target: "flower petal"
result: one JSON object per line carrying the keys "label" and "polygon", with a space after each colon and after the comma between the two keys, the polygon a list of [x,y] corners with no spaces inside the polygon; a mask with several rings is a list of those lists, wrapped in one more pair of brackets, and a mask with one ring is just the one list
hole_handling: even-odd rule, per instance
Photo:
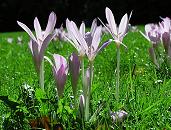
{"label": "flower petal", "polygon": [[145,33],[148,37],[148,31],[149,33],[152,29],[151,26],[152,28],[152,24],[146,24],[145,27]]}
{"label": "flower petal", "polygon": [[84,37],[85,35],[85,23],[83,21],[81,25],[80,24],[80,29],[79,30],[82,36]]}
{"label": "flower petal", "polygon": [[97,19],[95,18],[92,23],[90,32],[92,36],[93,36],[97,27]]}
{"label": "flower petal", "polygon": [[51,15],[50,13],[47,25],[45,32],[44,37],[47,37],[51,32],[52,34],[52,32],[54,29],[56,22],[56,18],[57,20],[56,15],[54,12],[51,12]]}
{"label": "flower petal", "polygon": [[29,28],[24,24],[18,21],[17,20],[18,25],[24,29],[29,35],[31,38],[32,39],[35,41],[36,41],[36,38],[35,37]]}
{"label": "flower petal", "polygon": [[[100,18],[98,18],[99,20],[108,32],[112,35],[111,29],[110,29],[108,24],[106,25],[104,24]],[[107,27],[107,25],[108,25],[108,26]]]}
{"label": "flower petal", "polygon": [[58,92],[58,96],[61,97],[63,95],[64,87],[65,84],[68,71],[66,71],[68,67],[66,59],[62,56],[58,54],[55,54],[53,55],[55,63],[53,67],[53,71],[57,87]]}
{"label": "flower petal", "polygon": [[107,40],[109,41],[104,42],[100,48],[98,48],[98,51],[97,49],[96,54],[100,52],[101,51],[113,41],[112,39]]}
{"label": "flower petal", "polygon": [[56,69],[57,72],[60,68],[62,64],[63,65],[64,65],[66,69],[67,67],[67,63],[66,59],[62,56],[58,54],[55,54],[53,55]]}
{"label": "flower petal", "polygon": [[126,13],[122,18],[120,24],[119,25],[119,29],[118,33],[121,37],[125,35],[127,30],[128,24],[128,16]]}
{"label": "flower petal", "polygon": [[28,44],[30,44],[30,50],[31,48],[33,58],[37,72],[39,75],[40,67],[40,63],[41,65],[39,54],[39,46],[37,42],[33,40],[29,41],[32,42]]}
{"label": "flower petal", "polygon": [[37,16],[34,20],[34,26],[36,34],[37,40],[42,40],[43,39],[42,36],[42,30],[39,22]]}
{"label": "flower petal", "polygon": [[[71,21],[68,20],[70,19],[66,19],[66,27],[68,32],[68,36],[69,37],[65,36],[68,41],[79,51],[80,49],[80,45],[79,44],[73,35],[72,30],[71,32],[71,28],[72,24],[71,26]],[[70,41],[70,39],[71,39],[71,40]]]}
{"label": "flower petal", "polygon": [[40,56],[40,63],[43,59],[45,50],[52,39],[55,37],[56,33],[55,31],[53,34],[49,34],[43,41],[42,45],[41,45],[39,54]]}
{"label": "flower petal", "polygon": [[102,27],[100,26],[96,28],[92,41],[91,48],[93,49],[92,52],[93,53],[96,51],[99,45],[101,38],[102,31]]}
{"label": "flower petal", "polygon": [[71,75],[71,80],[73,92],[74,96],[75,95],[77,91],[77,85],[79,76],[80,68],[80,61],[78,55],[74,53],[73,52],[69,59],[69,68]]}
{"label": "flower petal", "polygon": [[118,34],[117,25],[116,25],[114,17],[112,12],[107,6],[105,11],[106,13],[106,18],[108,22],[111,32],[115,35],[117,35]]}
{"label": "flower petal", "polygon": [[64,72],[65,72],[65,68],[64,65],[61,65],[61,66],[57,72],[55,69],[55,67],[53,67],[53,72],[55,79],[57,88],[58,96],[61,97],[63,96],[64,88],[67,76]]}
{"label": "flower petal", "polygon": [[71,23],[71,30],[74,36],[78,41],[80,43],[81,47],[83,47],[85,51],[88,51],[88,47],[86,42],[82,35],[81,34],[78,30],[77,26],[76,25],[72,20]]}

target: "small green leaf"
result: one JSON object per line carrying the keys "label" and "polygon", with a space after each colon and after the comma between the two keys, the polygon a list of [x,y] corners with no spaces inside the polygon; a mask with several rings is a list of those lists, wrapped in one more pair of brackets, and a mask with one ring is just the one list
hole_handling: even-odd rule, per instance
{"label": "small green leaf", "polygon": [[68,106],[64,106],[65,110],[70,114],[74,113],[73,112],[73,110]]}
{"label": "small green leaf", "polygon": [[46,99],[46,94],[41,88],[37,88],[35,92],[36,98],[39,102],[42,102],[41,98],[42,99]]}

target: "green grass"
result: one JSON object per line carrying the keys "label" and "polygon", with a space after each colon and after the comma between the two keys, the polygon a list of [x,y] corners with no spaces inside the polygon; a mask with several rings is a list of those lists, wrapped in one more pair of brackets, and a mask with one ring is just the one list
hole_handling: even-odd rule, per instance
{"label": "green grass", "polygon": [[[124,42],[128,47],[127,51],[122,45],[121,50],[120,83],[120,104],[117,104],[115,97],[115,86],[116,52],[116,48],[114,43],[111,44],[96,57],[94,65],[94,79],[92,89],[91,103],[90,108],[91,108],[90,112],[93,113],[98,109],[100,103],[105,103],[102,109],[99,113],[98,124],[100,125],[105,123],[107,114],[110,111],[117,111],[118,109],[122,109],[128,112],[128,117],[122,124],[122,126],[129,130],[138,129],[170,129],[171,127],[171,89],[170,90],[171,85],[170,72],[166,73],[167,70],[163,67],[158,71],[151,61],[148,54],[149,43],[137,32],[131,32],[125,37]],[[14,100],[18,99],[21,87],[26,83],[35,88],[39,88],[38,79],[34,67],[30,51],[28,45],[29,38],[26,33],[15,32],[17,33],[4,33],[0,34],[0,96],[7,95]],[[68,59],[71,52],[76,51],[71,45],[66,42],[58,43],[60,42],[51,42],[46,52],[48,51],[52,53],[57,53],[62,55]],[[52,90],[55,88],[54,81],[50,66],[46,61],[45,64],[45,89],[50,98],[51,97],[55,96]],[[70,106],[72,91],[71,88],[70,77],[69,75],[65,88],[64,101],[67,106]],[[0,126],[2,123],[2,118],[10,111],[0,100]],[[16,44],[17,36],[23,36],[23,43],[20,45]],[[14,38],[14,42],[10,44],[5,40],[9,37]],[[105,34],[103,41],[107,40],[110,36]],[[69,123],[70,119],[69,115],[65,115]],[[81,88],[81,81],[79,81],[79,88]],[[113,123],[113,127],[119,128]],[[158,80],[162,80],[162,82],[155,82]],[[52,57],[47,53],[45,55]]]}

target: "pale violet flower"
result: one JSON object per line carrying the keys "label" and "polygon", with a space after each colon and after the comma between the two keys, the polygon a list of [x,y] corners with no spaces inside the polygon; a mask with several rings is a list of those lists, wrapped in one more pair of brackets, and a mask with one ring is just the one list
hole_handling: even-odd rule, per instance
{"label": "pale violet flower", "polygon": [[152,45],[149,49],[149,54],[154,64],[158,67],[159,67],[158,58],[157,58],[155,53],[155,49],[158,45],[159,42],[161,42],[161,31],[160,27],[156,24],[155,24],[149,23],[151,24],[146,24],[145,27],[145,34],[140,31],[140,32],[151,44]]}
{"label": "pale violet flower", "polygon": [[56,29],[56,34],[53,40],[58,41],[56,40],[62,41],[66,41],[65,35],[67,35],[67,34],[64,29],[62,24],[61,27]]}
{"label": "pale violet flower", "polygon": [[99,44],[101,40],[102,28],[101,26],[97,26],[95,20],[93,21],[90,32],[85,32],[85,25],[83,22],[81,25],[79,31],[76,25],[73,21],[69,21],[67,18],[66,25],[68,32],[68,40],[77,50],[80,56],[88,55],[87,56],[89,60],[89,61],[93,61],[95,57],[98,53],[99,52],[105,47],[112,41],[111,39],[106,42],[103,43],[101,47],[99,47]]}
{"label": "pale violet flower", "polygon": [[76,97],[77,89],[77,85],[79,76],[80,68],[80,61],[78,55],[76,53],[72,53],[70,57],[69,58],[69,70],[71,74],[71,81],[74,97],[75,98]]}
{"label": "pale violet flower", "polygon": [[160,23],[159,23],[161,34],[161,39],[163,43],[166,53],[167,55],[171,57],[171,19],[167,17],[166,18],[162,18],[163,21]]}
{"label": "pale violet flower", "polygon": [[113,121],[114,122],[120,122],[124,121],[124,120],[128,115],[128,113],[127,112],[123,110],[120,110],[116,112],[111,112],[110,114]]}
{"label": "pale violet flower", "polygon": [[[106,28],[108,31],[112,36],[118,47],[119,45],[120,47],[120,44],[124,45],[126,47],[122,42],[124,37],[126,36],[128,29],[129,19],[127,14],[125,14],[122,18],[120,23],[118,27],[117,24],[116,24],[114,16],[111,10],[110,10],[107,6],[105,10],[106,18],[108,23],[107,25],[109,26],[107,26],[103,24]],[[101,20],[100,21],[103,23]],[[130,16],[131,18],[131,15]]]}
{"label": "pale violet flower", "polygon": [[53,73],[57,88],[58,96],[61,97],[63,96],[64,88],[67,77],[68,71],[68,65],[66,59],[62,56],[58,54],[53,54],[54,63],[47,57],[44,58],[52,65]]}
{"label": "pale violet flower", "polygon": [[69,20],[68,18],[66,21],[66,26],[68,33],[68,37],[66,37],[69,42],[76,48],[80,57],[83,57],[88,49],[87,43],[86,42],[81,32],[83,31],[79,31],[78,28],[74,22]]}
{"label": "pale violet flower", "polygon": [[37,17],[34,20],[34,30],[35,28],[36,38],[33,34],[29,28],[24,24],[18,21],[17,22],[19,26],[20,26],[27,32],[31,39],[29,43],[29,45],[33,58],[37,71],[38,72],[40,71],[40,67],[43,60],[45,50],[47,47],[49,43],[53,38],[55,35],[54,26],[55,28],[56,20],[56,16],[54,12],[52,12],[49,16],[48,22],[46,27],[45,31],[42,31],[40,24]]}
{"label": "pale violet flower", "polygon": [[156,44],[160,42],[161,35],[160,31],[160,27],[156,24],[151,24],[153,23],[149,24],[146,24],[145,27],[145,36],[141,31],[141,33],[146,39],[154,44]]}

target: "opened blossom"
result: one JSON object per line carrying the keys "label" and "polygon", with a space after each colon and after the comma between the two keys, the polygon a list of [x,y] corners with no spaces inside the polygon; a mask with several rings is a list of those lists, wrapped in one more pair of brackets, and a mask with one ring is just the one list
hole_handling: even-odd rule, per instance
{"label": "opened blossom", "polygon": [[42,63],[44,55],[45,50],[47,47],[49,43],[53,38],[55,35],[54,26],[55,28],[56,20],[56,16],[54,12],[52,12],[49,16],[48,22],[46,27],[45,31],[42,31],[40,24],[37,17],[34,20],[34,27],[36,35],[36,38],[33,34],[29,28],[24,24],[18,21],[17,22],[19,26],[20,26],[27,32],[31,39],[29,43],[29,45],[33,58],[36,68],[36,69],[39,74],[40,70],[40,67]]}
{"label": "opened blossom", "polygon": [[118,47],[119,45],[120,47],[120,43],[121,44],[125,45],[122,43],[124,37],[126,36],[128,30],[128,26],[129,22],[128,15],[126,14],[123,16],[119,25],[118,27],[117,24],[116,24],[114,16],[111,10],[107,7],[106,6],[105,14],[106,12],[106,17],[108,24],[108,26],[106,26],[103,24],[106,28],[108,31],[112,36]]}
{"label": "opened blossom", "polygon": [[67,39],[77,50],[80,56],[82,56],[86,55],[88,57],[89,61],[93,61],[96,55],[112,41],[113,40],[109,40],[103,43],[101,47],[99,47],[99,44],[101,40],[102,28],[101,26],[97,26],[94,20],[90,32],[85,32],[85,25],[86,24],[82,23],[79,30],[78,28],[74,22],[67,19],[66,24],[67,29],[68,31],[68,35],[69,35]]}
{"label": "opened blossom", "polygon": [[85,54],[88,49],[87,43],[86,43],[85,39],[84,39],[82,34],[81,33],[78,29],[77,25],[72,21],[71,22],[68,18],[66,21],[66,27],[68,32],[68,36],[66,37],[69,42],[76,48],[80,57],[84,57]]}

